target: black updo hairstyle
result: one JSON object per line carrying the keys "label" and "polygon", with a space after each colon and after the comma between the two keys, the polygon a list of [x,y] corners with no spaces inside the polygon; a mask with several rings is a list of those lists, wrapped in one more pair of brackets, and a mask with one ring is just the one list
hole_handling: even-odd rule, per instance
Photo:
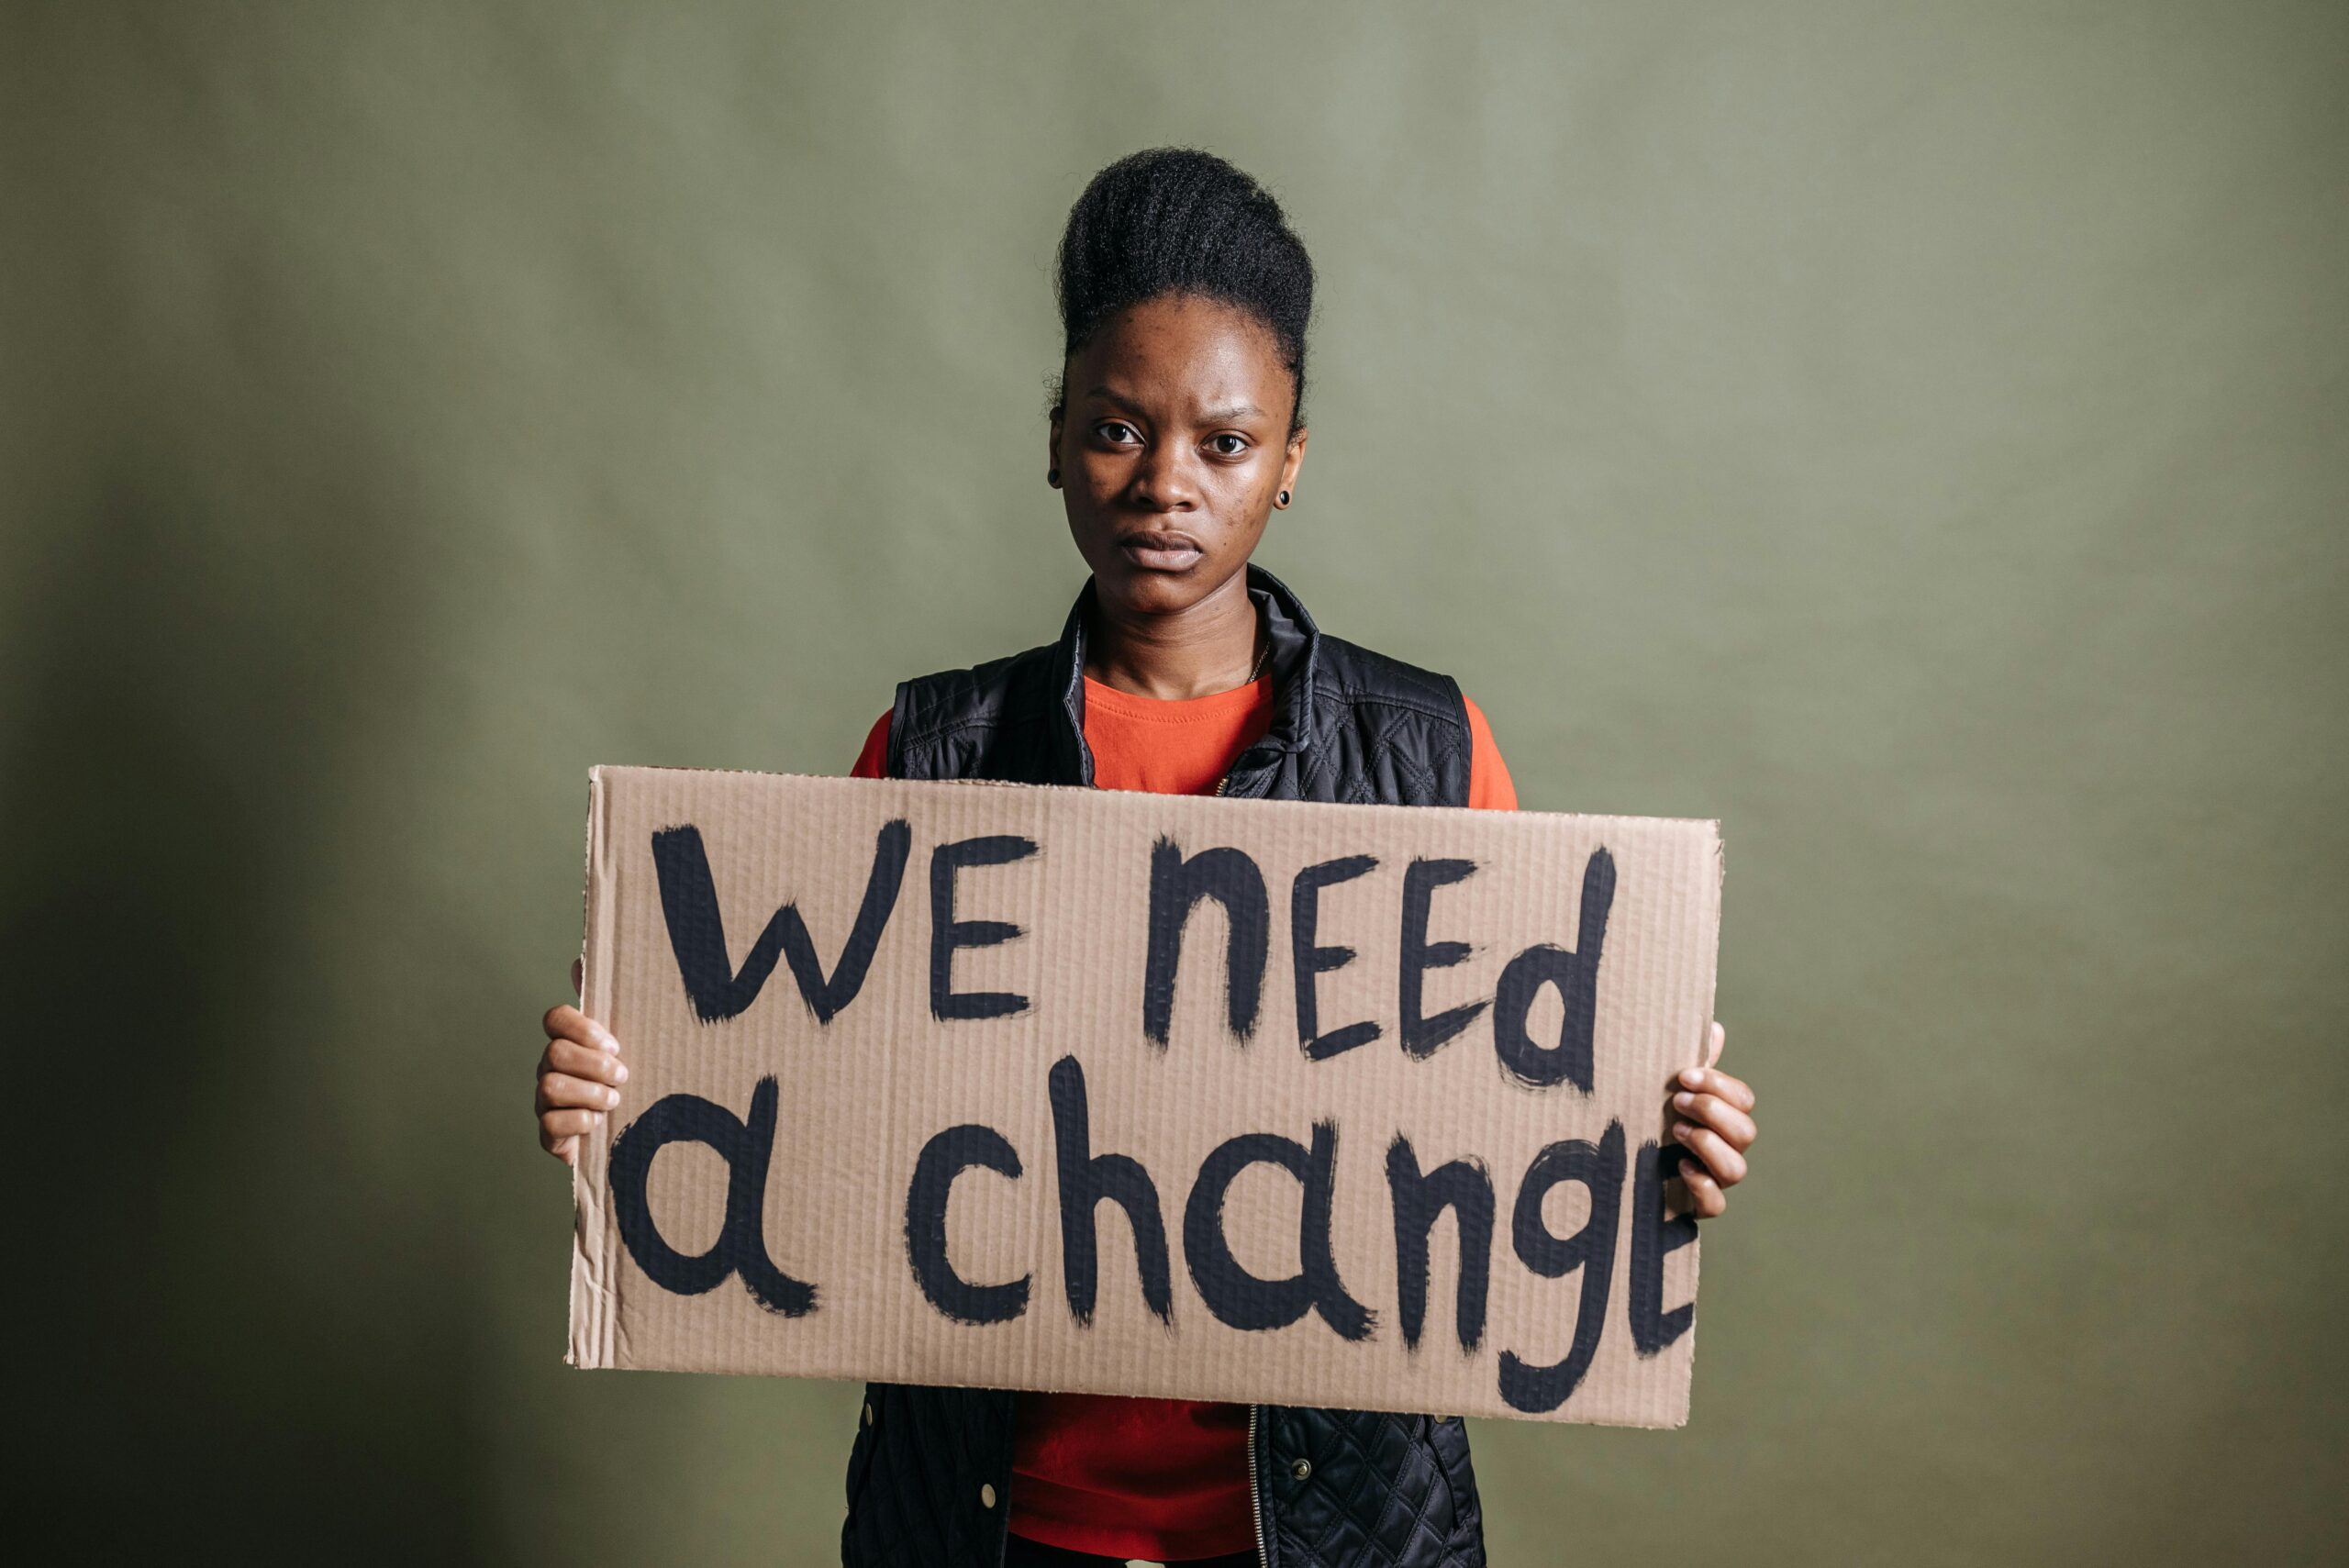
{"label": "black updo hairstyle", "polygon": [[[1312,263],[1275,199],[1252,178],[1222,159],[1197,149],[1162,148],[1135,152],[1106,167],[1095,176],[1071,209],[1059,250],[1057,293],[1065,336],[1064,361],[1076,355],[1104,321],[1130,306],[1172,294],[1210,297],[1250,313],[1273,333],[1296,388],[1290,432],[1303,428],[1306,341],[1314,283]],[[1053,413],[1061,412],[1063,389],[1053,382]]]}

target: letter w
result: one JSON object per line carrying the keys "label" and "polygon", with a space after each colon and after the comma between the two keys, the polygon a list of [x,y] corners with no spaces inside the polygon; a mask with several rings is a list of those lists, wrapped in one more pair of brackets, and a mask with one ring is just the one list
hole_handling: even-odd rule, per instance
{"label": "letter w", "polygon": [[711,1024],[743,1013],[755,1000],[780,955],[786,961],[804,1000],[819,1022],[828,1022],[853,1000],[861,988],[896,902],[910,851],[910,824],[898,818],[881,828],[863,901],[837,965],[827,977],[796,904],[786,903],[770,919],[738,973],[733,969],[713,880],[700,833],[691,825],[658,829],[651,839],[665,924],[685,990],[697,1018]]}

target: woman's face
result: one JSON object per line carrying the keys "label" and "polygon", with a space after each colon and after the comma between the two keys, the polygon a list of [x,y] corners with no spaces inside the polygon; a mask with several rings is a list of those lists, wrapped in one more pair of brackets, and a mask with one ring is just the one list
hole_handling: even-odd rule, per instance
{"label": "woman's face", "polygon": [[1306,444],[1305,431],[1288,432],[1295,390],[1273,334],[1250,315],[1216,300],[1170,295],[1141,303],[1108,320],[1065,368],[1064,403],[1052,428],[1052,462],[1060,471],[1070,529],[1106,610],[1128,616],[1160,616],[1185,612],[1221,589],[1245,593],[1236,580],[1256,545],[1280,491],[1294,488]]}

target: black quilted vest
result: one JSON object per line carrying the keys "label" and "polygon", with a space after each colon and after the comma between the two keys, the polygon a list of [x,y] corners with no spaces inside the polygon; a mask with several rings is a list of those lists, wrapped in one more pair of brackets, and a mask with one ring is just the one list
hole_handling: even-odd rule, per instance
{"label": "black quilted vest", "polygon": [[[1259,1540],[1266,1568],[1482,1568],[1481,1515],[1464,1426],[1457,1418],[1264,1405],[1251,1408],[1250,1454]],[[1319,633],[1300,602],[1279,580],[1252,565],[1248,588],[1271,635],[1275,702],[1270,728],[1234,762],[1221,793],[1249,797],[1462,806],[1469,798],[1470,740],[1462,697],[1454,682]],[[1004,1391],[870,1384],[849,1466],[841,1559],[846,1568],[1000,1568],[1010,1495],[1016,1395]],[[888,733],[891,776],[1089,785],[1094,767],[1083,737],[1083,678],[1088,583],[1056,643],[977,666],[900,684]]]}

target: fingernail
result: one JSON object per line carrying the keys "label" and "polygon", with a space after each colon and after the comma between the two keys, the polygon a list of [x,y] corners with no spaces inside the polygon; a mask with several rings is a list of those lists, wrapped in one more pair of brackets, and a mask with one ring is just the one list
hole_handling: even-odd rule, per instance
{"label": "fingernail", "polygon": [[618,1042],[609,1032],[599,1029],[598,1032],[600,1048],[606,1052],[617,1054],[619,1049]]}
{"label": "fingernail", "polygon": [[605,1102],[607,1108],[616,1107],[619,1100],[619,1096],[616,1089],[607,1088],[605,1092]]}
{"label": "fingernail", "polygon": [[624,1064],[615,1064],[615,1074],[616,1082],[624,1083],[628,1080],[629,1073],[629,1068]]}
{"label": "fingernail", "polygon": [[1693,1067],[1682,1070],[1678,1077],[1682,1083],[1692,1087],[1699,1086],[1703,1082],[1703,1069]]}
{"label": "fingernail", "polygon": [[1693,1107],[1697,1097],[1694,1094],[1685,1091],[1673,1095],[1672,1099],[1673,1104],[1677,1109],[1687,1110]]}
{"label": "fingernail", "polygon": [[1693,1135],[1696,1129],[1691,1124],[1684,1121],[1675,1123],[1671,1129],[1671,1135],[1675,1141],[1686,1143]]}

